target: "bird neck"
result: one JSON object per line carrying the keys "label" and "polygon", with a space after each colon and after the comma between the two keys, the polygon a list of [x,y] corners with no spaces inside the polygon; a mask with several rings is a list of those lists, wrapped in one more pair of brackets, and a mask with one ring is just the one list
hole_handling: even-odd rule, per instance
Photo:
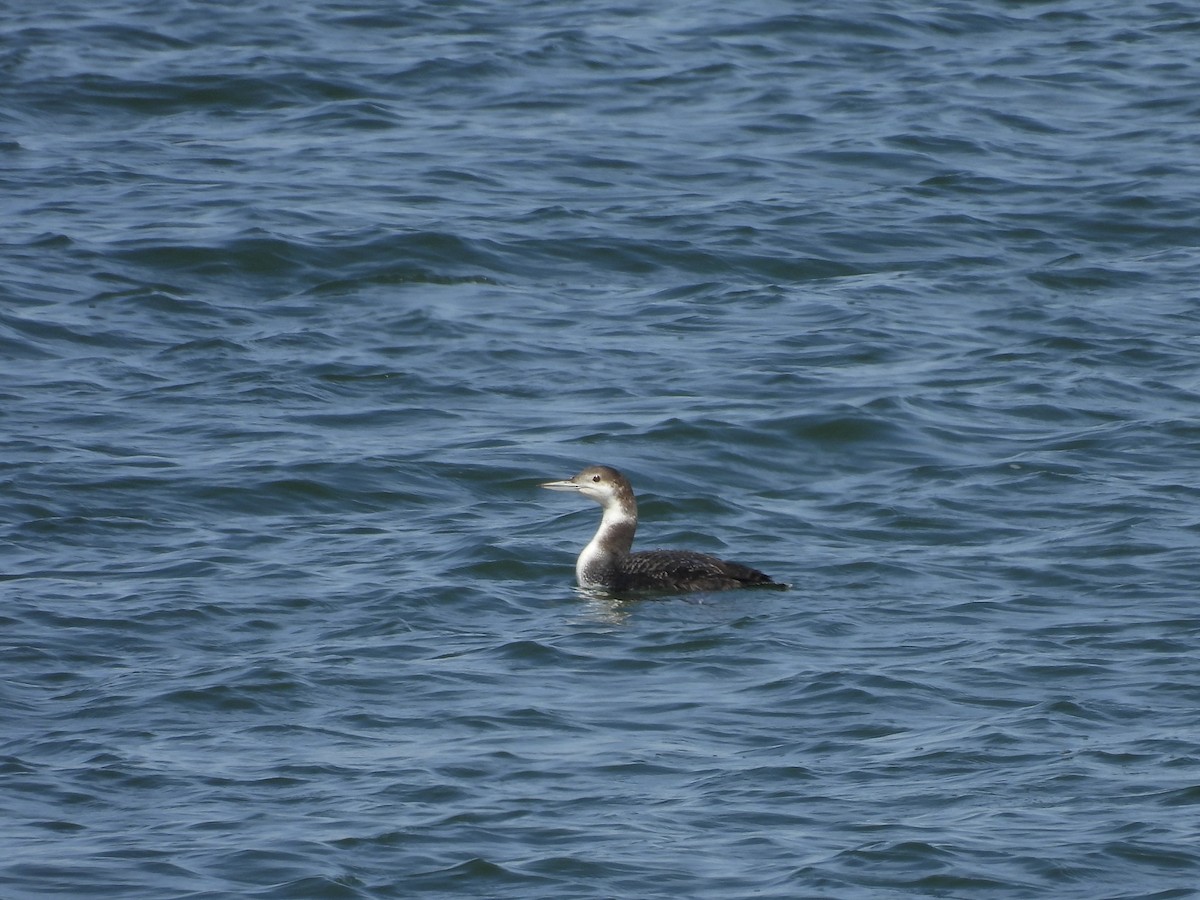
{"label": "bird neck", "polygon": [[603,582],[606,573],[611,571],[630,552],[637,527],[636,505],[631,510],[628,504],[614,504],[605,507],[601,522],[593,538],[579,555],[576,568],[578,581],[585,586]]}
{"label": "bird neck", "polygon": [[631,507],[628,503],[614,504],[605,507],[600,524],[589,546],[599,549],[603,549],[606,553],[621,556],[627,555],[631,549],[637,526],[637,517],[636,506]]}

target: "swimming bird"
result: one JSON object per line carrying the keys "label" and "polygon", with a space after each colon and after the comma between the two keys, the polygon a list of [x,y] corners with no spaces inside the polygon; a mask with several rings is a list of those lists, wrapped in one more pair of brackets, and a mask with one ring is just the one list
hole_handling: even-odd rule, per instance
{"label": "swimming bird", "polygon": [[597,533],[579,555],[576,565],[576,576],[580,587],[614,592],[645,591],[674,593],[723,590],[755,586],[786,587],[760,571],[702,553],[680,550],[655,550],[631,552],[638,519],[636,499],[629,481],[620,471],[607,466],[598,465],[586,468],[570,479],[545,483],[540,486],[549,490],[577,492],[601,505],[603,512]]}

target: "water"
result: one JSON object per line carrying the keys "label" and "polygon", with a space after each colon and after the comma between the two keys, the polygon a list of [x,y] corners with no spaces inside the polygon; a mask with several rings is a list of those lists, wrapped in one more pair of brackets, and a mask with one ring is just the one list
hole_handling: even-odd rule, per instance
{"label": "water", "polygon": [[[1200,494],[1199,18],[1188,3],[800,4],[418,3],[143,3],[115,0],[7,10],[0,66],[0,293],[0,774],[0,896],[25,897],[533,898],[1194,897],[1200,878],[1200,614],[1195,581]],[[761,568],[794,588],[626,603],[575,593],[571,569],[598,511],[535,487],[595,461],[625,468],[642,498],[640,544],[714,551]]]}

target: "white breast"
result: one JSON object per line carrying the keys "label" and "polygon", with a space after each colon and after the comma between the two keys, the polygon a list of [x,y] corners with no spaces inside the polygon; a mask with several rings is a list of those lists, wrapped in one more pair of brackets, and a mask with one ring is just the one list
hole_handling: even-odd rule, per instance
{"label": "white breast", "polygon": [[576,568],[576,576],[578,584],[582,587],[589,588],[601,587],[602,583],[596,579],[587,577],[586,573],[599,564],[606,554],[600,547],[598,534],[582,551],[577,559]]}

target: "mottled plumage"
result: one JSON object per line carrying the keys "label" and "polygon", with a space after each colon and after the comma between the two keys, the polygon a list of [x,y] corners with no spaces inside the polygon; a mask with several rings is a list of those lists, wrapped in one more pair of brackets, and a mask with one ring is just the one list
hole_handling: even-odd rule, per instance
{"label": "mottled plumage", "polygon": [[682,550],[657,550],[630,552],[637,525],[637,505],[630,483],[619,471],[607,466],[591,466],[569,480],[546,483],[541,486],[553,490],[578,492],[600,504],[603,510],[601,524],[592,540],[580,554],[576,567],[577,580],[582,587],[618,592],[683,592],[714,591],[755,586],[785,587],[760,571],[702,553]]}

